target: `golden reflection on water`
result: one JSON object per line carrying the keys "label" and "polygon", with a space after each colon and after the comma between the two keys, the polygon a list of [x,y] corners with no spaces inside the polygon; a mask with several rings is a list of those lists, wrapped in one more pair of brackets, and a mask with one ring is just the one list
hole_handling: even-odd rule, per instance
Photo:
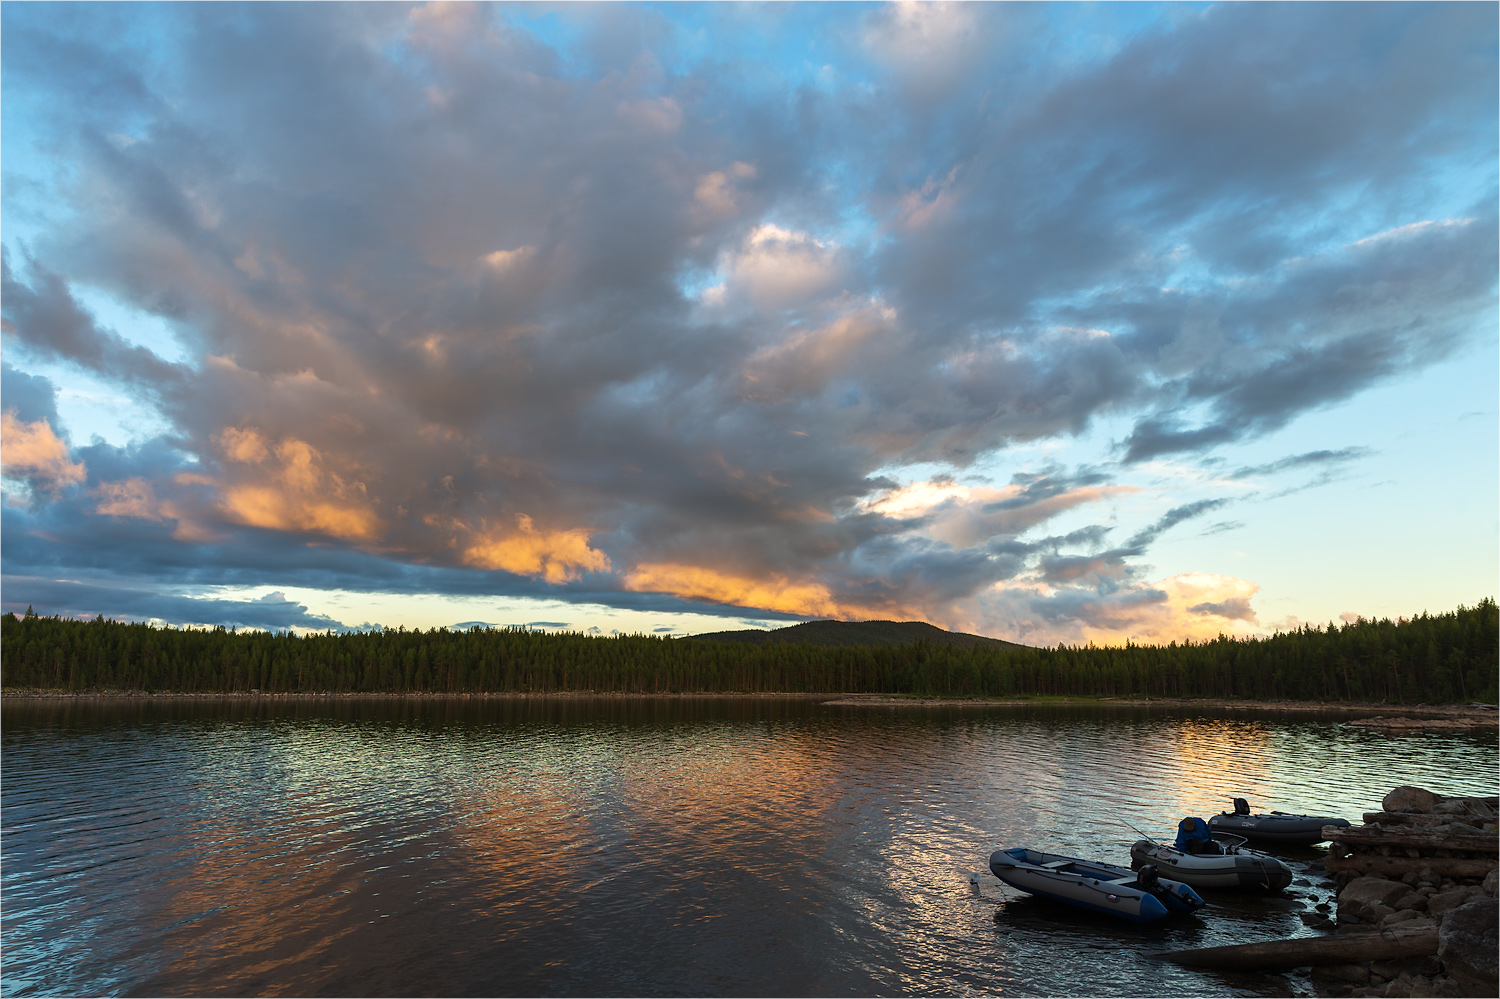
{"label": "golden reflection on water", "polygon": [[[1273,800],[1271,771],[1273,764],[1269,727],[1266,722],[1235,719],[1183,719],[1169,734],[1175,765],[1167,771],[1175,799],[1188,808],[1185,813],[1202,817],[1232,808],[1232,798],[1236,796],[1262,801]],[[1226,777],[1233,774],[1233,794],[1226,798]]]}

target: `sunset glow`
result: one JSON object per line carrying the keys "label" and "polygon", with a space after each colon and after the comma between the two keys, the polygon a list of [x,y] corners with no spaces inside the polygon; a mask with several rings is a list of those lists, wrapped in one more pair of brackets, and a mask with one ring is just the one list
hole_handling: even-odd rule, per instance
{"label": "sunset glow", "polygon": [[1493,595],[1500,572],[1500,341],[1497,330],[1497,63],[1494,9],[1480,5],[617,4],[29,5],[3,6],[3,605],[12,611],[297,631],[482,624],[677,635],[825,618],[913,619],[1029,644],[1183,640],[1446,610]]}

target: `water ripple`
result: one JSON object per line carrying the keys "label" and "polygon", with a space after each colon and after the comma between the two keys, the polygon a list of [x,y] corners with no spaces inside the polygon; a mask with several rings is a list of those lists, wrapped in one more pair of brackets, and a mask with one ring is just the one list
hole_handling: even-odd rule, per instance
{"label": "water ripple", "polygon": [[[1414,782],[1446,794],[1496,792],[1495,733],[1385,736],[1329,719],[1294,720],[1253,714],[1038,708],[897,710],[825,707],[804,699],[618,700],[365,702],[326,705],[5,706],[0,794],[5,994],[730,995],[1008,994],[1222,995],[1227,980],[1151,963],[1142,952],[1306,932],[1296,914],[1332,890],[1313,875],[1289,897],[1216,896],[1200,918],[1146,930],[1070,913],[971,876],[998,846],[1026,845],[1123,862],[1138,829],[1165,838],[1184,814],[1210,815],[1241,795],[1259,806],[1360,817],[1393,783]],[[1305,992],[1305,980],[1250,976],[1226,984],[1245,995]],[[1291,859],[1303,874],[1314,850]]]}

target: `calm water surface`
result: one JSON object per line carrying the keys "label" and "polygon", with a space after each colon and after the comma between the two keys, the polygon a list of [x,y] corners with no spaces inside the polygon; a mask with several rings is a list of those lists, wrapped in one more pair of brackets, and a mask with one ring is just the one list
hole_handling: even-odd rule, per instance
{"label": "calm water surface", "polygon": [[1305,934],[1298,912],[1332,896],[1332,883],[1306,867],[1321,851],[1290,854],[1300,880],[1286,897],[1211,894],[1201,915],[1145,929],[1060,908],[1003,887],[985,869],[991,850],[1020,845],[1128,864],[1134,828],[1169,838],[1182,815],[1212,815],[1239,794],[1259,807],[1359,817],[1397,783],[1416,783],[1443,793],[1497,793],[1496,733],[1386,736],[1345,725],[1341,718],[1139,708],[840,708],[805,699],[531,699],[295,702],[23,702],[4,704],[0,916],[4,995],[243,995],[722,996],[966,994],[1017,995],[1308,995],[1305,977],[1205,974],[1152,961],[1151,952]]}

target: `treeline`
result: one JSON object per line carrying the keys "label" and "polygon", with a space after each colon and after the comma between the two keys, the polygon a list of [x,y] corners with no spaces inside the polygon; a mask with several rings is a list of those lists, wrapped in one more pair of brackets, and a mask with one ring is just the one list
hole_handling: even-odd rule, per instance
{"label": "treeline", "polygon": [[1494,599],[1444,614],[1316,627],[1260,638],[1113,647],[940,647],[923,641],[900,647],[825,647],[784,644],[761,645],[641,636],[600,637],[509,629],[382,631],[336,635],[160,628],[145,624],[7,614],[0,619],[0,683],[9,688],[199,692],[707,692],[876,693],[950,697],[1056,695],[1376,701],[1406,703],[1496,702],[1500,624]]}

